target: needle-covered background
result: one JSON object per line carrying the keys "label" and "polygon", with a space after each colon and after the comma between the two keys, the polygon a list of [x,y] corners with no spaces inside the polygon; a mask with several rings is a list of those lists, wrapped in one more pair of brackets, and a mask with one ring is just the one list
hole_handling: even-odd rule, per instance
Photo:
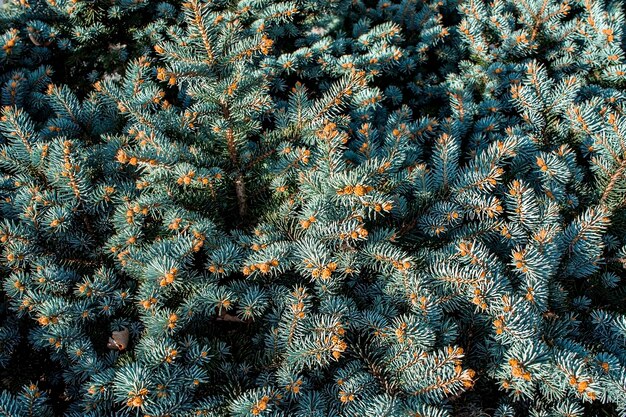
{"label": "needle-covered background", "polygon": [[623,416],[626,412],[626,84],[624,9],[622,0],[292,0],[194,0],[184,3],[149,0],[16,0],[0,8],[0,249],[0,416],[165,416],[406,417]]}

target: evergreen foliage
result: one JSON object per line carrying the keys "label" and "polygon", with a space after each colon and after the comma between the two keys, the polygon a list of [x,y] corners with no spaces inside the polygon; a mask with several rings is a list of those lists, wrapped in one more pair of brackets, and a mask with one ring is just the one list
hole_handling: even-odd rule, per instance
{"label": "evergreen foliage", "polygon": [[626,416],[626,189],[626,36],[622,0],[195,0],[183,3],[142,0],[13,0],[0,8],[0,416],[147,416],[156,417],[229,416],[318,417],[327,416],[514,417]]}

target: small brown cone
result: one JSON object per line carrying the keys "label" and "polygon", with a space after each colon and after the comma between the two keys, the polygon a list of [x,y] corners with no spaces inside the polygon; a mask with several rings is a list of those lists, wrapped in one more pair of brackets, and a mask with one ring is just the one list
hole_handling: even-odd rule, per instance
{"label": "small brown cone", "polygon": [[109,349],[122,351],[125,350],[128,345],[129,337],[129,331],[126,327],[122,330],[118,331],[113,331],[111,336],[108,341],[107,346]]}

